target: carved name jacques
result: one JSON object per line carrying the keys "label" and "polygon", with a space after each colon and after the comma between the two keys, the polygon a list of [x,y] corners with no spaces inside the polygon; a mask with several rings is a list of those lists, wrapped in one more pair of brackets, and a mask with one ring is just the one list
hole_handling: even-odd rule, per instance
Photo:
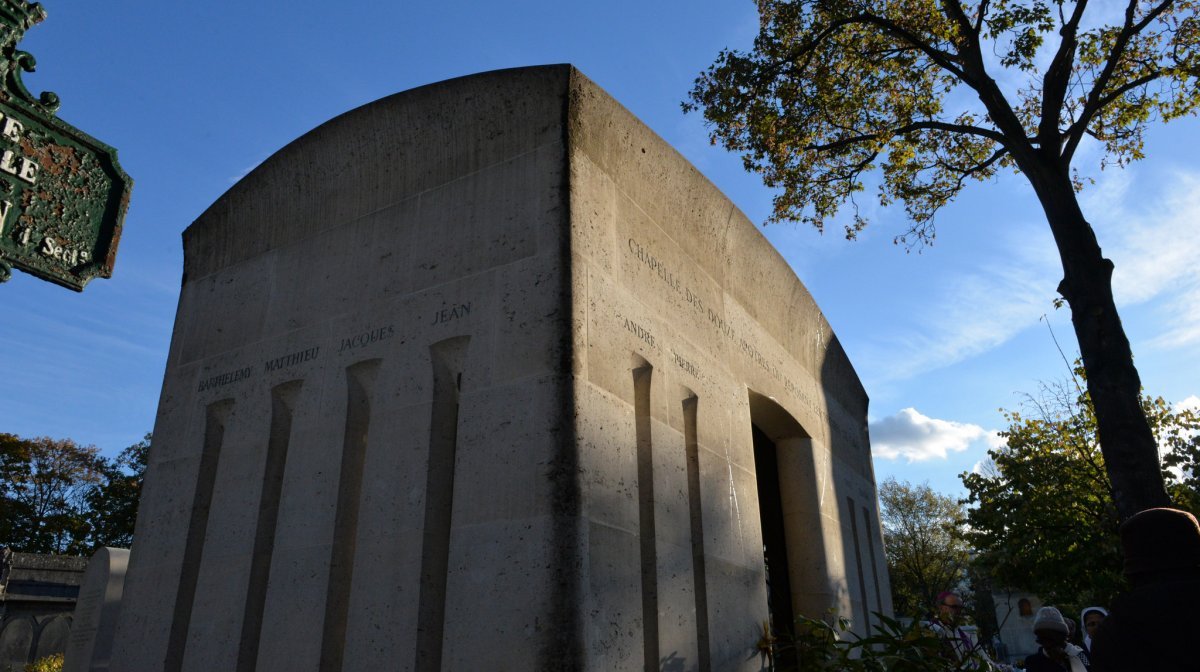
{"label": "carved name jacques", "polygon": [[342,338],[340,344],[338,352],[340,353],[365,346],[390,338],[394,335],[394,326],[390,325],[383,326],[345,338]]}

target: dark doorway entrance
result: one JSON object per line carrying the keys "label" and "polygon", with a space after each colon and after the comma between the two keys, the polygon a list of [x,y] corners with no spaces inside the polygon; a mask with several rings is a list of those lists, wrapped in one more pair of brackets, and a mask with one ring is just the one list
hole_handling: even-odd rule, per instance
{"label": "dark doorway entrance", "polygon": [[[768,592],[768,605],[772,634],[788,643],[794,631],[794,619],[782,501],[779,483],[779,473],[776,444],[757,426],[752,425],[753,443],[760,518],[762,530]],[[780,671],[799,669],[795,650],[789,646],[777,652],[775,669]]]}

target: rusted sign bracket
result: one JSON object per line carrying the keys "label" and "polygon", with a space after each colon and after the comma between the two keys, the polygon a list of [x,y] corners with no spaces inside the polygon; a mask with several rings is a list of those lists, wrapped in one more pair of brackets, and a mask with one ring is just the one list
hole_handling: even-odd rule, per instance
{"label": "rusted sign bracket", "polygon": [[34,97],[22,82],[22,73],[35,71],[35,57],[16,48],[24,33],[47,16],[40,4],[19,0],[0,0],[0,282],[7,280],[13,267],[80,292],[92,277],[111,277],[124,216],[127,210],[132,181],[117,163],[116,150],[57,118],[59,97],[48,91]]}

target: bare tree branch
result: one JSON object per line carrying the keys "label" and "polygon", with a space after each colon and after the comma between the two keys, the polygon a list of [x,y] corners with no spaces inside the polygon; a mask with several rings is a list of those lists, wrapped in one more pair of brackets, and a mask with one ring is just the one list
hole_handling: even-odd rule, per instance
{"label": "bare tree branch", "polygon": [[885,133],[862,134],[822,144],[809,144],[803,149],[811,151],[827,151],[839,149],[849,145],[871,142],[887,137],[894,137],[923,130],[935,130],[981,137],[1000,143],[1005,140],[1004,136],[995,131],[966,124],[957,124],[932,120],[914,122],[892,129]]}

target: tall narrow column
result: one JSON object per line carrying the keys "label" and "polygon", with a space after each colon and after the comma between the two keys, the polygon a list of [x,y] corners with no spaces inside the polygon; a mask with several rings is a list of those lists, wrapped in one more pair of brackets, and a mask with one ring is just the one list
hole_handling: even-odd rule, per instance
{"label": "tall narrow column", "polygon": [[425,513],[423,531],[422,565],[418,613],[417,643],[414,670],[418,672],[438,672],[441,668],[451,532],[458,419],[462,377],[469,338],[464,336],[445,340],[430,346],[433,371],[433,396],[431,412],[430,445],[427,471]]}
{"label": "tall narrow column", "polygon": [[853,538],[854,555],[858,578],[861,600],[863,606],[864,636],[869,636],[871,629],[868,598],[861,554],[861,545],[858,530],[855,501],[851,497],[847,496],[848,511],[851,524],[851,534]]}
{"label": "tall narrow column", "polygon": [[686,456],[693,570],[699,672],[707,672],[711,670],[705,552],[700,480],[697,427],[698,398],[693,395],[683,401],[684,433]]}
{"label": "tall narrow column", "polygon": [[271,390],[271,418],[255,536],[242,628],[237,667],[237,672],[253,672],[256,668],[263,613],[273,551],[284,474],[290,440],[295,401],[303,382],[295,379],[277,386]]}
{"label": "tall narrow column", "polygon": [[868,543],[868,550],[877,605],[877,611],[880,615],[884,613],[880,589],[877,564],[876,560],[874,543],[875,535],[868,508],[865,505],[862,510],[865,531]]}
{"label": "tall narrow column", "polygon": [[328,581],[327,588],[319,672],[341,672],[355,551],[363,469],[371,416],[371,404],[375,379],[380,365],[379,358],[354,364],[346,370],[347,388],[346,420]]}
{"label": "tall narrow column", "polygon": [[659,665],[658,591],[656,535],[654,508],[653,450],[651,436],[651,390],[652,366],[646,365],[633,371],[635,399],[635,424],[638,483],[643,632],[644,638],[644,667],[647,672],[657,672]]}
{"label": "tall narrow column", "polygon": [[164,664],[165,672],[178,672],[182,667],[202,557],[216,475],[226,427],[231,417],[234,402],[231,398],[209,404],[205,412],[205,430],[187,534],[180,578],[177,588],[172,622]]}

